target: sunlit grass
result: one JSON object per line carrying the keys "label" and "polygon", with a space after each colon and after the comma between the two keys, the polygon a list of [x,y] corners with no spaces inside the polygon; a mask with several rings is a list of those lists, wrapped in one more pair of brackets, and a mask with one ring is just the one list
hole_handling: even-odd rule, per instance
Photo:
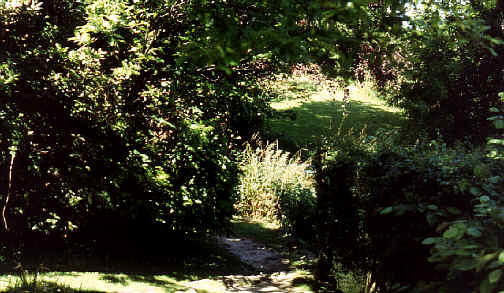
{"label": "sunlit grass", "polygon": [[[38,278],[36,287],[42,292],[44,288],[48,288],[57,286],[64,288],[67,292],[71,290],[80,291],[105,292],[150,292],[155,293],[184,291],[188,288],[175,279],[167,275],[154,275],[148,276],[140,275],[118,274],[95,272],[50,272],[40,274]],[[13,288],[20,283],[20,278],[16,275],[2,275],[0,278],[0,290],[7,293],[9,288]]]}
{"label": "sunlit grass", "polygon": [[[302,76],[302,77],[282,79],[276,80],[274,84],[275,92],[280,95],[278,99],[274,100],[271,105],[275,110],[284,110],[296,108],[301,106],[306,102],[323,102],[342,101],[344,95],[343,88],[332,83],[330,88],[327,84],[322,84],[312,79],[308,76]],[[360,83],[356,82],[348,86],[350,93],[350,100],[364,103],[378,108],[388,112],[403,112],[398,108],[389,106],[382,100],[378,97],[376,92],[373,88],[372,82],[365,82]]]}
{"label": "sunlit grass", "polygon": [[19,277],[15,275],[4,275],[0,276],[0,292],[10,292],[14,293],[21,292],[39,293],[46,292],[50,293],[55,292],[61,293],[108,292],[135,293],[142,292],[155,293],[178,292],[195,292],[222,293],[226,292],[226,286],[220,279],[203,279],[195,281],[189,279],[185,280],[179,280],[168,275],[151,275],[147,276],[143,275],[114,273],[88,272],[51,272],[40,275],[34,289],[21,287]]}
{"label": "sunlit grass", "polygon": [[361,129],[366,129],[367,134],[374,135],[378,129],[399,129],[405,125],[406,121],[400,109],[386,105],[377,95],[370,82],[352,84],[348,86],[350,93],[349,103],[346,107],[347,116],[343,120],[344,105],[344,90],[339,83],[323,80],[319,76],[302,75],[288,78],[279,78],[270,83],[269,86],[277,96],[271,104],[276,113],[273,118],[269,120],[270,132],[269,137],[279,139],[281,147],[290,151],[295,151],[301,148],[309,148],[312,144],[317,142],[321,136],[333,136],[341,129],[343,133],[348,133],[348,129],[353,129],[355,133],[361,133]]}
{"label": "sunlit grass", "polygon": [[278,223],[268,221],[259,219],[247,219],[240,217],[234,217],[232,221],[232,230],[237,236],[241,236],[249,238],[257,242],[262,243],[270,247],[277,249],[281,249],[284,243],[280,226]]}

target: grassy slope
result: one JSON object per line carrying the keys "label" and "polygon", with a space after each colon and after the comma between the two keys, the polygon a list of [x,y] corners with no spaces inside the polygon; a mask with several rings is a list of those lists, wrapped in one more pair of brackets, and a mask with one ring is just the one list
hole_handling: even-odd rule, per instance
{"label": "grassy slope", "polygon": [[273,118],[268,121],[271,129],[270,137],[278,137],[282,147],[290,151],[295,151],[301,148],[307,148],[316,143],[322,135],[330,136],[335,134],[341,126],[343,133],[347,133],[351,127],[355,133],[360,133],[362,129],[366,127],[366,133],[373,136],[379,128],[390,129],[400,129],[406,121],[399,109],[387,106],[378,98],[368,83],[360,84],[354,84],[350,86],[350,100],[347,110],[349,114],[342,123],[343,111],[343,90],[339,88],[334,88],[323,85],[313,76],[305,75],[294,78],[275,80],[271,86],[279,97],[273,101],[272,106],[276,113]]}

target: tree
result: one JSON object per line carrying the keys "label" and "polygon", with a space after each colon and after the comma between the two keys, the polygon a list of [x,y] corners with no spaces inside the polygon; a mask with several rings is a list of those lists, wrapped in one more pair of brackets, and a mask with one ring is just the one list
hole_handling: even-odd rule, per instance
{"label": "tree", "polygon": [[[501,71],[504,65],[502,56],[504,32],[502,28],[503,12],[503,1],[472,1],[468,2],[452,1],[428,1],[420,3],[413,2],[415,9],[410,8],[411,19],[408,29],[404,29],[393,49],[399,54],[387,62],[395,74],[395,79],[389,79],[389,87],[381,85],[390,103],[403,107],[409,116],[421,124],[431,135],[439,131],[449,142],[470,137],[473,142],[482,143],[489,134],[492,128],[486,119],[490,116],[489,109],[502,103],[497,94],[503,90]],[[374,71],[379,80],[383,71],[379,65]]]}

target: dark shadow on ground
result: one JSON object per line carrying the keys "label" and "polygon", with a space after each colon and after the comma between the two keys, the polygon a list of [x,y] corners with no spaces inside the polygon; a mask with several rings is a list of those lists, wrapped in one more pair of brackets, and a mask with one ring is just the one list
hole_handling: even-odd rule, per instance
{"label": "dark shadow on ground", "polygon": [[[79,278],[82,273],[99,273],[97,279],[126,289],[130,286],[137,286],[142,284],[158,288],[163,292],[185,291],[191,289],[178,282],[185,281],[193,281],[206,279],[221,280],[229,280],[229,275],[243,276],[244,280],[249,276],[258,275],[259,270],[242,263],[237,256],[233,255],[224,248],[220,247],[214,237],[204,240],[189,242],[183,247],[177,246],[180,250],[157,254],[153,252],[143,255],[137,253],[129,255],[99,254],[85,254],[75,250],[63,252],[47,251],[37,251],[37,257],[26,257],[22,260],[23,268],[33,273],[43,264],[43,272],[51,273],[48,277],[50,281],[59,279],[62,283],[44,283],[40,284],[44,290],[36,292],[80,293],[103,292],[67,287],[64,282],[65,277]],[[291,269],[305,267],[308,263],[293,265],[302,262],[306,255],[304,251],[293,245],[292,241],[285,239],[280,228],[273,228],[260,222],[239,219],[232,222],[232,238],[241,236],[250,238],[280,252],[283,259],[289,259]],[[0,275],[18,275],[12,264],[11,269],[0,271]],[[17,293],[26,292],[25,288],[18,287],[5,291],[9,293]],[[173,258],[174,254],[178,253],[179,257]],[[196,292],[202,293],[203,289]]]}
{"label": "dark shadow on ground", "polygon": [[[101,277],[101,279],[109,282],[123,285],[128,285],[129,282],[128,281],[129,278],[124,276],[120,276],[109,274],[110,275],[105,275]],[[135,276],[131,277],[134,278]]]}
{"label": "dark shadow on ground", "polygon": [[311,144],[318,141],[321,136],[330,136],[335,135],[340,127],[343,129],[342,133],[347,133],[351,128],[357,134],[365,127],[367,135],[374,135],[379,128],[393,130],[394,129],[398,130],[404,127],[407,123],[407,119],[399,112],[390,112],[383,109],[376,105],[364,103],[359,101],[351,101],[346,107],[348,114],[343,121],[344,102],[340,101],[325,101],[323,102],[307,102],[298,107],[282,111],[277,111],[277,115],[268,121],[270,126],[270,137],[279,139],[280,147],[292,151],[296,151],[301,148],[306,147],[311,147]]}
{"label": "dark shadow on ground", "polygon": [[316,281],[312,278],[306,277],[299,277],[292,280],[292,285],[295,287],[304,285],[309,287],[312,290],[314,290],[317,286],[318,285]]}
{"label": "dark shadow on ground", "polygon": [[[25,256],[21,261],[23,268],[30,272],[36,272],[42,263],[44,268],[41,272],[48,273],[55,273],[55,280],[60,276],[79,277],[80,273],[101,273],[101,279],[112,284],[119,284],[126,287],[133,282],[140,282],[150,286],[158,287],[168,292],[174,292],[183,288],[178,284],[156,276],[166,276],[177,282],[207,279],[205,278],[216,279],[226,275],[250,273],[250,268],[241,263],[238,257],[232,255],[223,248],[217,246],[217,242],[211,238],[203,240],[187,242],[184,246],[177,245],[178,251],[168,251],[156,253],[152,252],[144,255],[136,253],[129,255],[116,255],[112,253],[102,254],[86,254],[79,251],[71,250],[63,252],[51,251],[38,251],[31,257]],[[11,261],[3,263],[0,269],[0,275],[19,275],[15,267],[17,262]],[[60,292],[95,292],[93,291],[81,291],[63,287],[60,283]],[[25,292],[18,288],[7,291],[10,293]],[[53,287],[58,284],[48,284]],[[46,292],[58,292],[50,290]]]}

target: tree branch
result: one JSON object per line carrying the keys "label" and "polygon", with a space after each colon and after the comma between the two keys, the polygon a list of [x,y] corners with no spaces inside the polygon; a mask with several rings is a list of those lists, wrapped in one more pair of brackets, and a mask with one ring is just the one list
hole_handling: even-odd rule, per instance
{"label": "tree branch", "polygon": [[4,223],[4,227],[6,231],[10,231],[9,230],[5,214],[8,203],[9,202],[10,192],[12,184],[12,173],[13,165],[15,157],[15,153],[12,153],[11,155],[11,159],[9,167],[8,187],[6,197],[5,203],[2,210],[2,218]]}

